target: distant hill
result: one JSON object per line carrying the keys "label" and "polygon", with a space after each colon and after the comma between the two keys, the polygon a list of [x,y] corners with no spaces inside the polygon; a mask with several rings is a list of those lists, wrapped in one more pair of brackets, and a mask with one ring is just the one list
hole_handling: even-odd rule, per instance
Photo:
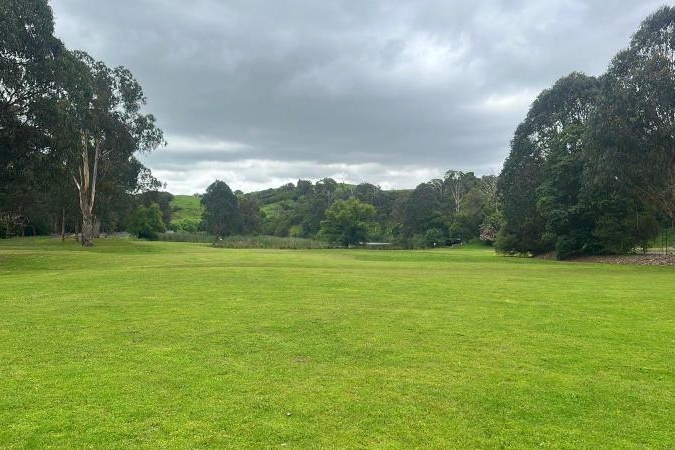
{"label": "distant hill", "polygon": [[200,202],[200,198],[193,195],[175,195],[173,199],[170,203],[172,221],[187,219],[192,219],[201,220],[203,208]]}

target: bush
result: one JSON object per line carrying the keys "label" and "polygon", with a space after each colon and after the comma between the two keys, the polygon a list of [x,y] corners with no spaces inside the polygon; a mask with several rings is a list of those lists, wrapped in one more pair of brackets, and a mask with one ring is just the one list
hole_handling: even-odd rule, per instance
{"label": "bush", "polygon": [[165,227],[162,218],[162,214],[158,204],[152,204],[149,207],[139,206],[132,215],[128,227],[128,231],[133,234],[142,239],[154,240],[158,240],[158,233],[165,232]]}
{"label": "bush", "polygon": [[201,226],[201,219],[191,218],[186,218],[172,221],[169,228],[174,231],[179,232],[195,233],[199,231]]}
{"label": "bush", "polygon": [[424,235],[423,241],[423,245],[428,248],[440,247],[444,244],[445,240],[444,234],[442,230],[437,228],[433,228],[426,231]]}

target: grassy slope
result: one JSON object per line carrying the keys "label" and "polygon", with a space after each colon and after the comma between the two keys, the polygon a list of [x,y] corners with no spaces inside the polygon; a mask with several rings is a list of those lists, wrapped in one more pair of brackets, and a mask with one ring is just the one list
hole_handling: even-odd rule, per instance
{"label": "grassy slope", "polygon": [[202,210],[203,210],[199,198],[191,195],[175,195],[170,204],[172,211],[172,220],[189,219],[194,219],[201,220]]}
{"label": "grassy slope", "polygon": [[102,241],[92,250],[81,250],[72,243],[0,240],[0,447],[46,446],[69,447],[276,447],[372,447],[671,447],[675,445],[675,272],[672,268],[608,266],[495,257],[485,250],[393,251],[321,251],[226,250],[188,244]]}

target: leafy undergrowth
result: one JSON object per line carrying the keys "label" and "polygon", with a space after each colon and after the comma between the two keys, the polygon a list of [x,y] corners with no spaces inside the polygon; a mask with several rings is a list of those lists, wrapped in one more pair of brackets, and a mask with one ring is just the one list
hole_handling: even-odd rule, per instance
{"label": "leafy undergrowth", "polygon": [[26,239],[0,242],[0,447],[114,448],[291,447],[578,448],[674,447],[675,443],[675,274],[670,267],[633,267],[496,257],[490,250],[473,248],[420,251],[313,250],[305,251],[216,249],[204,244],[103,240],[87,251],[70,242]]}

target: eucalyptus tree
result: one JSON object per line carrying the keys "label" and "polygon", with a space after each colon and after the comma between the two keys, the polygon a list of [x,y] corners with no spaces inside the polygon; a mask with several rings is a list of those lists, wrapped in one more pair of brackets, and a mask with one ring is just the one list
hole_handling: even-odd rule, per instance
{"label": "eucalyptus tree", "polygon": [[449,195],[455,212],[459,210],[463,197],[474,187],[478,184],[478,179],[473,172],[464,173],[463,171],[449,170],[445,174],[442,183],[442,193]]}
{"label": "eucalyptus tree", "polygon": [[[452,217],[449,227],[451,235],[466,240],[480,237],[482,240],[490,242],[494,241],[495,228],[498,224],[499,219],[497,205],[496,189],[497,177],[492,175],[486,175],[477,180],[476,184],[471,187],[463,194],[457,211]],[[471,185],[475,177],[471,173]]]}
{"label": "eucalyptus tree", "polygon": [[150,152],[164,143],[162,131],[155,125],[154,115],[144,113],[142,109],[146,102],[142,89],[129,70],[123,67],[109,68],[102,62],[94,59],[84,52],[75,51],[66,53],[63,59],[63,88],[59,95],[57,127],[54,131],[59,155],[77,189],[82,219],[82,246],[93,246],[94,210],[100,178],[118,179],[126,191],[136,189],[139,174],[143,174],[143,167],[135,156],[137,152]]}
{"label": "eucalyptus tree", "polygon": [[480,178],[479,188],[485,203],[484,211],[485,215],[483,221],[479,226],[479,236],[480,240],[490,244],[494,243],[501,226],[502,219],[498,194],[498,187],[499,177],[492,175],[485,175]]}
{"label": "eucalyptus tree", "polygon": [[646,244],[658,230],[658,221],[665,218],[670,224],[675,218],[675,8],[664,6],[645,19],[631,40],[629,47],[615,56],[607,72],[600,104],[591,128],[590,138],[592,143],[587,154],[585,170],[583,198],[599,219],[595,233],[602,240],[602,244],[608,251],[625,251],[638,244]]}
{"label": "eucalyptus tree", "polygon": [[0,3],[0,181],[0,210],[20,210],[41,197],[31,181],[43,179],[47,168],[44,160],[49,144],[44,122],[44,111],[49,109],[55,98],[56,82],[60,58],[64,50],[62,43],[54,35],[54,24],[52,12],[46,1],[4,0]]}
{"label": "eucalyptus tree", "polygon": [[[566,209],[575,203],[582,166],[577,163],[583,144],[583,131],[596,106],[598,91],[598,80],[580,73],[572,73],[556,82],[552,88],[544,90],[533,103],[525,119],[518,127],[511,142],[511,151],[504,165],[498,184],[498,190],[503,223],[495,246],[501,252],[526,253],[541,253],[553,248],[556,240],[551,237],[552,228],[557,224],[549,219],[558,213],[566,214]],[[560,175],[559,179],[552,179],[550,174]],[[569,188],[565,183],[574,185]]]}
{"label": "eucalyptus tree", "polygon": [[[128,193],[138,188],[139,178],[146,170],[134,155],[138,151],[150,151],[163,143],[162,132],[155,125],[154,116],[140,112],[145,100],[141,87],[127,69],[120,67],[113,69],[81,52],[67,50],[54,35],[53,14],[46,0],[4,0],[0,4],[0,173],[3,181],[0,185],[0,201],[3,208],[24,208],[37,203],[39,199],[58,197],[64,211],[66,202],[61,202],[62,193],[69,191],[63,182],[68,179],[76,189],[82,220],[82,243],[86,246],[92,245],[94,209],[101,180],[110,195],[116,192]],[[50,180],[51,186],[41,190],[45,180]]]}

